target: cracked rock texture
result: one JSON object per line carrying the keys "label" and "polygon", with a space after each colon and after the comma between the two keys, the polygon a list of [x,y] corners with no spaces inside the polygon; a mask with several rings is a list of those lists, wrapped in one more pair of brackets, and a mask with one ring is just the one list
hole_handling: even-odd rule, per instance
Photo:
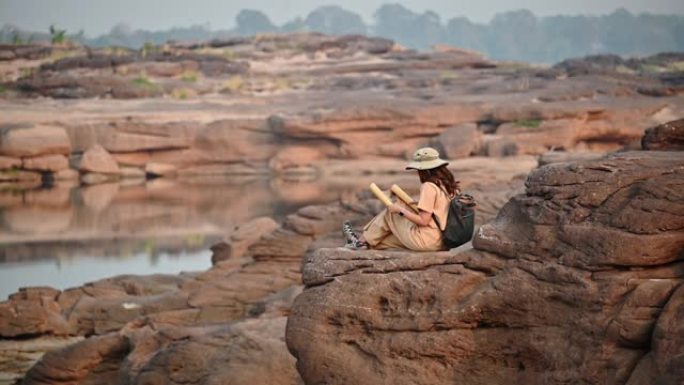
{"label": "cracked rock texture", "polygon": [[525,193],[511,198],[493,222],[481,226],[470,246],[439,253],[421,253],[322,249],[306,258],[303,268],[304,292],[295,300],[285,333],[288,347],[297,360],[297,368],[306,384],[599,384],[680,384],[684,382],[684,285],[684,152],[645,151],[613,154],[603,158],[571,163],[553,163],[535,170],[527,177]]}

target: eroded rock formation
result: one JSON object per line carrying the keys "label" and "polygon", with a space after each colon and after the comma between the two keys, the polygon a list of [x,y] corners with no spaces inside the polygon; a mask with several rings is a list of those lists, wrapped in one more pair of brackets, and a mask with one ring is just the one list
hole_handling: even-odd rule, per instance
{"label": "eroded rock formation", "polygon": [[[0,75],[7,80],[0,89],[2,136],[0,143],[0,181],[22,183],[23,188],[59,178],[74,178],[74,173],[64,171],[64,154],[73,160],[92,147],[99,144],[127,171],[122,177],[144,174],[148,177],[180,178],[208,175],[281,175],[293,172],[315,176],[328,160],[405,159],[414,149],[428,144],[440,147],[449,157],[539,155],[549,151],[610,151],[636,148],[644,130],[681,116],[684,106],[681,84],[667,79],[669,65],[656,74],[638,70],[647,63],[586,58],[545,69],[487,60],[477,53],[445,47],[422,53],[407,50],[387,40],[353,36],[330,37],[318,34],[298,34],[279,36],[264,36],[198,44],[170,44],[133,51],[126,49],[59,48],[66,51],[15,63],[11,60],[0,62]],[[46,141],[34,149],[19,136],[39,130]],[[115,178],[98,173],[81,177],[86,184],[105,183]],[[624,64],[631,72],[627,74],[615,63]]]}
{"label": "eroded rock formation", "polygon": [[[271,218],[257,218],[238,227],[213,248],[214,267],[204,273],[185,273],[178,276],[120,276],[61,291],[50,288],[26,288],[12,295],[9,300],[0,304],[0,334],[7,345],[0,344],[0,367],[8,367],[13,376],[19,376],[39,358],[39,362],[25,375],[24,384],[84,384],[96,382],[141,384],[197,382],[202,384],[258,382],[280,384],[296,384],[300,382],[294,363],[284,344],[285,320],[294,298],[301,290],[300,268],[302,257],[322,247],[334,247],[344,244],[339,227],[346,218],[361,224],[378,211],[380,203],[367,192],[360,194],[346,194],[338,203],[307,206],[290,215],[279,226]],[[502,205],[523,187],[521,176],[536,165],[534,158],[518,157],[516,162],[483,162],[485,167],[473,168],[470,161],[453,163],[465,189],[479,196],[481,209],[477,224],[491,220]],[[418,186],[413,178],[413,184],[403,184],[407,191],[416,194]],[[55,350],[42,358],[43,352]],[[390,166],[399,169],[399,165],[393,162]],[[33,348],[30,355],[21,353]]]}
{"label": "eroded rock formation", "polygon": [[684,380],[682,330],[677,320],[684,310],[684,152],[643,151],[613,154],[601,159],[545,165],[528,176],[525,193],[510,199],[494,221],[479,228],[472,246],[440,253],[381,252],[322,249],[305,259],[302,276],[306,288],[296,300],[288,321],[287,340],[305,384],[563,384],[567,383],[636,384],[678,384]]}

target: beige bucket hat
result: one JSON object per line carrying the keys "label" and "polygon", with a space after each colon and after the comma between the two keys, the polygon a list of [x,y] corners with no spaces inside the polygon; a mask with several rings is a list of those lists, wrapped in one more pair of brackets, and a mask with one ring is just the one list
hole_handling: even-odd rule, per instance
{"label": "beige bucket hat", "polygon": [[433,169],[445,165],[450,164],[445,160],[440,158],[439,153],[436,149],[429,147],[425,147],[419,149],[414,152],[412,160],[406,167],[407,170],[413,169],[418,170],[424,170]]}

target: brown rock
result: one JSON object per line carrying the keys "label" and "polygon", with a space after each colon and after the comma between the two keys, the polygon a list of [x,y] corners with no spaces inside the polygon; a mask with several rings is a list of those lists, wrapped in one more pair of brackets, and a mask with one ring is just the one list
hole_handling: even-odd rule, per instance
{"label": "brown rock", "polygon": [[493,137],[485,138],[484,142],[485,154],[489,157],[506,157],[518,155],[520,151],[518,144],[513,140],[509,138],[495,136],[497,137]]}
{"label": "brown rock", "polygon": [[152,161],[152,155],[148,152],[135,152],[133,153],[113,153],[112,155],[118,164],[122,165],[135,167],[144,168],[145,164]]}
{"label": "brown rock", "polygon": [[304,258],[302,278],[306,287],[293,306],[286,333],[287,346],[297,358],[297,369],[306,383],[347,384],[507,384],[511,383],[550,384],[583,383],[628,384],[680,383],[684,378],[680,357],[684,330],[678,321],[684,307],[681,282],[684,278],[682,217],[683,156],[660,152],[630,152],[577,163],[550,164],[531,173],[526,182],[526,194],[517,195],[505,205],[494,222],[483,225],[472,243],[479,251],[466,246],[447,252],[424,253],[322,249]]}
{"label": "brown rock", "polygon": [[235,230],[225,242],[212,246],[212,265],[233,258],[240,258],[246,254],[248,248],[263,236],[270,233],[276,229],[278,225],[272,218],[266,217],[258,217],[236,228]]}
{"label": "brown rock", "polygon": [[284,226],[293,230],[299,234],[317,237],[339,229],[347,214],[345,210],[338,206],[334,205],[311,205],[298,210],[297,213],[288,216]]}
{"label": "brown rock", "polygon": [[184,70],[182,63],[155,62],[150,63],[146,63],[144,69],[145,72],[151,76],[158,77],[171,77],[178,76],[182,74]]}
{"label": "brown rock", "polygon": [[175,176],[178,170],[176,166],[171,164],[157,163],[147,163],[145,166],[145,174],[153,176]]}
{"label": "brown rock", "polygon": [[71,147],[68,136],[63,128],[50,126],[18,124],[5,124],[0,127],[0,155],[19,157],[57,154],[66,155],[70,153]]}
{"label": "brown rock", "polygon": [[47,353],[36,365],[29,370],[23,383],[28,384],[36,384],[51,383],[55,384],[78,383],[90,383],[95,376],[98,383],[116,383],[118,367],[113,364],[121,361],[131,349],[128,340],[122,336],[113,333],[103,336],[93,337],[63,349]]}
{"label": "brown rock", "polygon": [[26,337],[44,334],[63,335],[68,333],[69,327],[60,313],[61,308],[55,300],[59,291],[51,288],[22,288],[19,292],[11,296],[8,301],[0,303],[0,335],[6,338]]}
{"label": "brown rock", "polygon": [[225,328],[203,335],[192,336],[184,341],[179,341],[173,348],[167,349],[154,356],[144,365],[134,383],[161,384],[170,381],[181,383],[202,381],[207,384],[252,384],[297,385],[302,383],[294,367],[294,358],[288,354],[283,339],[286,317],[269,319],[246,320]]}
{"label": "brown rock", "polygon": [[69,168],[69,162],[66,156],[62,155],[45,155],[47,156],[42,156],[27,158],[23,158],[22,162],[23,164],[23,168],[29,170],[56,172],[58,172]]}
{"label": "brown rock", "polygon": [[[635,266],[656,265],[674,261],[684,244],[684,236],[681,232],[682,224],[680,186],[684,177],[680,170],[684,162],[684,155],[677,153],[643,152],[629,152],[611,155],[602,159],[575,164],[556,164],[539,169],[528,175],[526,196],[516,196],[503,208],[495,222],[482,227],[474,239],[475,247],[504,255],[518,257],[534,255],[542,259],[557,259],[568,265],[591,269],[597,269],[607,266]],[[510,223],[510,218],[515,218],[517,228],[505,226],[503,222]],[[649,244],[648,248],[642,247],[645,241]],[[549,250],[556,251],[549,256]]]}
{"label": "brown rock", "polygon": [[132,153],[144,151],[155,151],[184,149],[190,147],[195,133],[199,128],[197,124],[189,122],[173,122],[160,124],[139,122],[135,120],[114,121],[106,125],[99,125],[92,127],[95,133],[97,143],[101,144],[105,149],[111,152]]}
{"label": "brown rock", "polygon": [[9,170],[0,170],[0,182],[36,182],[38,186],[41,184],[42,174],[38,172],[13,169]]}
{"label": "brown rock", "polygon": [[104,174],[119,174],[120,170],[116,161],[101,145],[95,145],[84,152],[80,163],[79,170],[82,172],[86,172]]}
{"label": "brown rock", "polygon": [[596,160],[601,158],[607,155],[603,153],[591,152],[587,151],[575,152],[552,151],[542,154],[539,158],[539,167],[549,164],[557,163],[574,162],[590,160]]}
{"label": "brown rock", "polygon": [[684,119],[680,119],[673,121],[651,128],[647,129],[642,139],[642,148],[645,150],[680,151],[684,150]]}
{"label": "brown rock", "polygon": [[265,162],[275,154],[275,148],[272,134],[264,130],[260,121],[248,120],[223,120],[213,122],[199,130],[195,139],[195,146],[203,155],[206,160],[225,162],[241,162],[260,161]]}
{"label": "brown rock", "polygon": [[4,156],[0,156],[0,170],[4,170],[8,169],[17,168],[21,167],[22,163],[21,159],[17,158],[10,157]]}
{"label": "brown rock", "polygon": [[71,169],[66,169],[59,171],[54,174],[54,178],[57,180],[77,180],[79,179],[79,175],[78,171]]}
{"label": "brown rock", "polygon": [[457,126],[448,128],[439,135],[436,139],[436,145],[440,152],[447,159],[455,159],[468,157],[479,152],[482,140],[482,136],[475,123],[466,123]]}
{"label": "brown rock", "polygon": [[47,352],[61,349],[83,340],[83,337],[44,336],[44,337],[29,339],[5,339],[0,342],[0,379],[8,384],[19,383],[29,369]]}
{"label": "brown rock", "polygon": [[147,176],[144,170],[140,168],[134,167],[120,167],[121,175],[122,178],[127,179],[143,179]]}
{"label": "brown rock", "polygon": [[311,236],[299,234],[291,230],[279,228],[275,231],[263,237],[249,248],[250,253],[258,260],[299,260],[313,240]]}

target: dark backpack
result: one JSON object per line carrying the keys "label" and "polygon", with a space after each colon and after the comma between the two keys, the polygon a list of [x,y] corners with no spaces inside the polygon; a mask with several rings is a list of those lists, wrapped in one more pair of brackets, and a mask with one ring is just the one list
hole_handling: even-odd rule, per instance
{"label": "dark backpack", "polygon": [[[474,208],[476,205],[472,196],[465,194],[459,194],[450,201],[445,229],[442,232],[443,237],[443,242],[446,248],[451,249],[466,243],[471,240],[474,230],[474,221],[475,215]],[[441,230],[440,223],[433,212],[433,217]]]}

